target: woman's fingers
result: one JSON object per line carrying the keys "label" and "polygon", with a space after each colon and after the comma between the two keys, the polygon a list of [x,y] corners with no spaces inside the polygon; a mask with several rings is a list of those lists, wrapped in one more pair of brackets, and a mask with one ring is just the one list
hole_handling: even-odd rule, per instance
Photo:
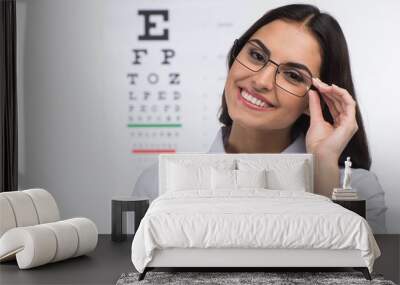
{"label": "woman's fingers", "polygon": [[339,124],[340,122],[340,109],[341,111],[340,104],[336,101],[338,100],[333,99],[331,95],[327,95],[329,91],[330,92],[331,92],[331,88],[329,88],[325,85],[323,85],[318,82],[314,85],[318,86],[317,88],[319,89],[320,93],[323,97],[323,99],[327,105],[334,121],[335,126]]}
{"label": "woman's fingers", "polygon": [[355,117],[356,103],[354,99],[351,96],[346,89],[340,87],[334,84],[332,84],[333,90],[335,91],[334,94],[337,98],[341,98],[343,103],[344,112],[350,117]]}
{"label": "woman's fingers", "polygon": [[333,87],[328,85],[325,83],[324,83],[318,79],[315,79],[316,83],[315,85],[319,90],[322,95],[326,95],[323,97],[329,97],[332,101],[336,108],[339,113],[343,111],[343,107],[340,101],[340,99],[333,95]]}
{"label": "woman's fingers", "polygon": [[319,79],[315,78],[315,85],[320,91],[324,96],[328,105],[335,121],[340,122],[347,121],[351,124],[356,131],[358,128],[355,118],[356,108],[356,103],[355,101],[346,89],[340,87],[334,84],[330,86],[323,82]]}
{"label": "woman's fingers", "polygon": [[326,96],[324,99],[326,103],[328,106],[330,112],[334,121],[335,126],[340,124],[340,114],[338,110],[336,108],[334,104],[333,100]]}
{"label": "woman's fingers", "polygon": [[322,120],[323,121],[324,120],[320,104],[320,100],[317,92],[313,90],[309,90],[309,101],[310,119],[311,123],[316,123]]}
{"label": "woman's fingers", "polygon": [[318,78],[316,78],[317,82],[323,87],[321,88],[326,88],[328,96],[329,94],[331,98],[334,99],[341,104],[341,110],[344,110],[350,106],[351,106],[355,107],[356,103],[355,101],[346,89],[340,87],[334,84],[330,86],[327,84],[323,82]]}

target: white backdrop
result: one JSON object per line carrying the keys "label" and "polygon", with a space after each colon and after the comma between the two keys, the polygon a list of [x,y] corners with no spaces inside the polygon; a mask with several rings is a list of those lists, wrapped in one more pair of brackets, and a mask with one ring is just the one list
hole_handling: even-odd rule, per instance
{"label": "white backdrop", "polygon": [[[57,200],[63,217],[85,216],[94,220],[102,233],[110,233],[111,197],[115,195],[130,195],[136,180],[142,170],[155,161],[159,150],[180,151],[207,151],[219,127],[217,115],[227,70],[226,56],[231,45],[250,25],[269,9],[293,2],[285,1],[225,1],[73,0],[17,0],[18,33],[18,86],[20,155],[19,160],[20,188],[42,187],[49,190]],[[396,108],[399,101],[396,83],[400,57],[396,52],[400,43],[398,35],[400,3],[396,1],[348,1],[306,1],[333,15],[341,24],[349,45],[352,68],[359,104],[364,120],[373,161],[371,170],[376,173],[386,194],[388,232],[400,234],[400,196],[394,174],[400,172],[399,151],[395,146],[400,143],[397,124],[400,118]],[[145,16],[138,11],[161,10],[168,14],[168,19],[159,16],[151,16],[150,21],[156,23],[150,34],[163,34],[164,29],[168,30],[168,40],[138,40],[145,32]],[[147,53],[139,51],[141,64],[133,64],[135,57],[134,49],[145,49]],[[169,57],[164,65],[164,51]],[[162,123],[169,126],[150,125]]]}

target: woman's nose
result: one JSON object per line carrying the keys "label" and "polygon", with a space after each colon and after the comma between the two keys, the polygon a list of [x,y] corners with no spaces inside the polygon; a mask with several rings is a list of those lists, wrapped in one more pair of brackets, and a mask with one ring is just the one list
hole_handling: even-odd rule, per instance
{"label": "woman's nose", "polygon": [[268,62],[267,65],[262,68],[262,69],[255,73],[253,79],[258,89],[262,90],[263,89],[271,90],[274,88],[275,82],[275,77],[277,66],[276,67],[274,63]]}

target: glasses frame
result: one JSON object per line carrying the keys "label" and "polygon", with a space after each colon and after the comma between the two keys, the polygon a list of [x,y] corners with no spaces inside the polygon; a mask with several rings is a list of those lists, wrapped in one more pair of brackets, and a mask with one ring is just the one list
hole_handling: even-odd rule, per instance
{"label": "glasses frame", "polygon": [[[276,80],[278,72],[280,71],[280,67],[281,65],[285,65],[284,63],[279,64],[269,58],[271,57],[267,55],[268,60],[266,61],[260,69],[256,70],[254,70],[250,68],[238,60],[238,56],[240,52],[240,51],[237,50],[239,41],[237,38],[234,42],[234,50],[236,55],[234,56],[234,60],[235,60],[243,66],[251,71],[256,72],[257,72],[261,70],[270,62],[276,66],[277,67],[275,73],[274,77],[274,81],[275,85],[294,96],[301,98],[305,97],[309,91],[310,89],[317,91],[317,88],[311,83],[310,87],[307,88],[306,92],[302,95],[298,95],[291,92],[282,87],[278,84]],[[248,43],[252,45],[257,48],[261,49],[260,47],[250,42],[251,41],[246,41],[246,42],[243,46]],[[308,77],[312,83],[312,75],[308,70],[304,70],[309,74]],[[265,54],[265,52],[262,53]]]}

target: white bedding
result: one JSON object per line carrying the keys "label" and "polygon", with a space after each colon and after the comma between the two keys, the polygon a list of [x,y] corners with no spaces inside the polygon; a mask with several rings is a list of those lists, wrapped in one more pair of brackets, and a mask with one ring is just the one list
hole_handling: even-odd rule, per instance
{"label": "white bedding", "polygon": [[201,192],[195,191],[168,192],[158,197],[152,202],[133,239],[131,256],[133,264],[138,271],[142,272],[148,263],[152,260],[154,249],[175,248],[272,248],[333,249],[358,249],[370,272],[372,272],[374,260],[381,254],[370,227],[364,218],[332,202],[329,198],[308,192],[259,189],[255,188],[236,191]]}

